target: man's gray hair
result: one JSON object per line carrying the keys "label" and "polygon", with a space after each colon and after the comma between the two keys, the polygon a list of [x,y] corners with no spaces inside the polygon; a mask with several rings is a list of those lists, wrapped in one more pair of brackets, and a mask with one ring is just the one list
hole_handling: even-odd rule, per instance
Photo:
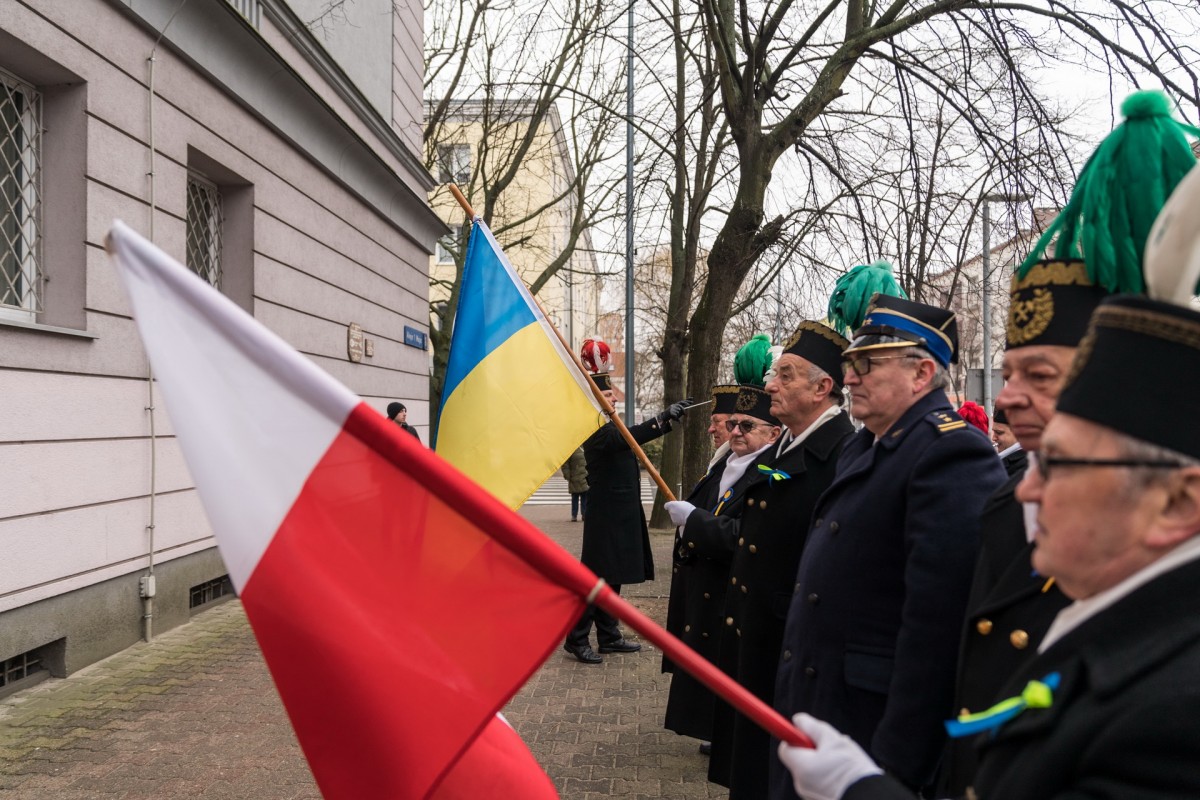
{"label": "man's gray hair", "polygon": [[[1142,461],[1156,461],[1175,462],[1181,467],[1189,467],[1200,466],[1200,460],[1165,447],[1147,442],[1116,431],[1118,446],[1123,458]],[[1131,467],[1128,488],[1134,494],[1168,479],[1171,472],[1170,468],[1148,467]]]}
{"label": "man's gray hair", "polygon": [[833,383],[829,396],[830,400],[839,406],[844,405],[845,399],[843,389],[839,387],[837,380],[822,368],[810,362],[806,377],[810,384],[814,384],[825,378],[829,378]]}

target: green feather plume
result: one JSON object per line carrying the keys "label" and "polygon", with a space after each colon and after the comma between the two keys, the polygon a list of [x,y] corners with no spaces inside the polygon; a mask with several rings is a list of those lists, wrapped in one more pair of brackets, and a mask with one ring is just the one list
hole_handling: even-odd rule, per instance
{"label": "green feather plume", "polygon": [[857,265],[840,277],[836,283],[828,304],[827,315],[832,327],[841,334],[848,335],[861,326],[873,296],[880,294],[907,299],[907,295],[895,279],[891,265],[884,261],[877,261],[869,265]]}
{"label": "green feather plume", "polygon": [[1200,137],[1200,130],[1171,118],[1171,101],[1161,91],[1139,91],[1129,96],[1120,107],[1125,119],[1098,147],[1083,168],[1067,205],[1043,234],[1016,274],[1024,278],[1054,240],[1053,258],[1084,258],[1090,280],[1112,293],[1146,293],[1141,261],[1150,229],[1169,196],[1196,161],[1184,132]]}
{"label": "green feather plume", "polygon": [[739,349],[734,359],[734,372],[737,383],[761,387],[765,386],[765,374],[770,368],[772,359],[770,354],[771,342],[769,337],[765,334],[756,334],[753,338]]}

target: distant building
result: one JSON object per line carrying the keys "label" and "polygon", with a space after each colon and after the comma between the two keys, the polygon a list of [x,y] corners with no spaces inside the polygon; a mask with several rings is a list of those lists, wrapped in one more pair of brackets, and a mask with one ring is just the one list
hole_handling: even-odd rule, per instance
{"label": "distant building", "polygon": [[[575,178],[574,166],[557,110],[552,107],[510,186],[504,192],[490,224],[511,263],[527,284],[531,284],[568,245],[575,208],[573,195],[565,190]],[[437,141],[427,143],[436,178],[440,183],[457,183],[465,193],[477,171],[480,145],[484,141],[486,120],[487,149],[504,157],[527,130],[531,105],[514,101],[499,109],[493,104],[486,109],[479,101],[454,101],[448,121]],[[595,334],[601,283],[589,233],[585,230],[578,240],[569,263],[537,291],[537,298],[562,334],[576,351],[583,340]],[[430,268],[432,303],[446,302],[456,272],[455,260],[465,214],[449,192],[435,192],[432,201],[436,213],[453,231],[439,246]]]}
{"label": "distant building", "polygon": [[[316,37],[305,25],[327,5],[323,0],[28,0],[5,4],[0,19],[0,381],[3,412],[0,428],[0,693],[49,672],[65,674],[188,619],[190,612],[230,591],[224,568],[157,392],[149,381],[147,360],[103,244],[112,220],[121,218],[204,278],[379,410],[400,397],[418,428],[427,421],[428,354],[418,346],[428,332],[428,257],[445,228],[426,204],[433,183],[421,161],[422,13],[420,6],[383,0],[355,0]],[[157,591],[148,603],[140,595],[140,581],[153,573]]]}
{"label": "distant building", "polygon": [[[927,285],[927,301],[951,309],[956,313],[959,338],[959,363],[951,368],[955,385],[960,391],[965,390],[967,370],[983,368],[983,257],[981,253],[965,261],[956,269],[947,270],[930,278]],[[995,370],[1001,367],[1004,352],[1011,280],[1017,268],[1058,213],[1057,209],[1035,208],[1032,224],[990,248],[989,297],[990,301],[991,365]],[[993,388],[993,399],[1001,387],[997,381]]]}

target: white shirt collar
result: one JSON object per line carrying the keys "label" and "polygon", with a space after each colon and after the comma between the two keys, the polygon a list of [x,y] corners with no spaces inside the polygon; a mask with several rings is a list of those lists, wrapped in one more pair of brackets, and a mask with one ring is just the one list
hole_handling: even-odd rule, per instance
{"label": "white shirt collar", "polygon": [[1113,605],[1146,583],[1167,572],[1200,558],[1200,534],[1188,540],[1154,562],[1112,587],[1086,599],[1076,601],[1059,612],[1038,648],[1039,653],[1044,652],[1057,641],[1085,622]]}
{"label": "white shirt collar", "polygon": [[789,429],[781,438],[776,457],[781,457],[804,441],[823,424],[838,415],[842,410],[840,406],[835,405],[828,408],[813,422],[798,435],[792,434]]}
{"label": "white shirt collar", "polygon": [[732,487],[742,476],[750,464],[765,450],[775,443],[768,443],[761,448],[743,456],[732,455],[726,463],[719,485],[719,497],[723,497],[726,491]]}

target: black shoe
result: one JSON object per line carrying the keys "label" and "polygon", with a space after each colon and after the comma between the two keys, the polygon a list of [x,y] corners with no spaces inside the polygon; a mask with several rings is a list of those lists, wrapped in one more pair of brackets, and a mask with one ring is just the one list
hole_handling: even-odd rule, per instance
{"label": "black shoe", "polygon": [[712,750],[712,744],[708,742],[702,742],[699,746],[699,754],[707,756],[711,756]]}
{"label": "black shoe", "polygon": [[630,653],[637,652],[641,650],[640,644],[630,642],[622,638],[614,642],[608,643],[601,643],[599,647],[600,653]]}
{"label": "black shoe", "polygon": [[577,645],[568,644],[564,644],[564,649],[576,658],[581,662],[587,664],[597,664],[602,663],[603,659],[598,655],[594,651],[589,644]]}

